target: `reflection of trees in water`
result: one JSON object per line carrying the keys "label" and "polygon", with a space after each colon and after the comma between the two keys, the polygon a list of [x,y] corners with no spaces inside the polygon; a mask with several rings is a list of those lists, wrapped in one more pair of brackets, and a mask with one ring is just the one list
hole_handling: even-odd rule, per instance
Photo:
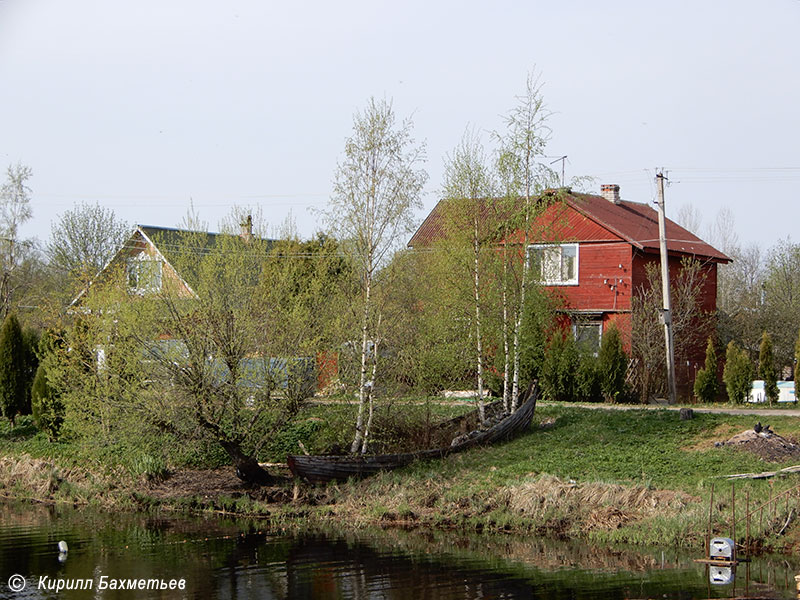
{"label": "reflection of trees in water", "polygon": [[371,598],[403,599],[407,598],[462,599],[509,597],[516,598],[535,598],[533,586],[523,580],[494,575],[487,571],[447,566],[421,556],[408,556],[404,554],[379,552],[366,545],[330,540],[318,537],[307,537],[296,541],[291,550],[287,562],[288,589],[291,597],[320,599],[327,598],[351,598],[359,600]]}
{"label": "reflection of trees in water", "polygon": [[[690,588],[689,596],[704,597],[706,586],[702,567],[676,570],[677,565],[688,565],[690,557],[667,552],[662,561],[661,552],[620,550],[520,536],[462,535],[447,532],[384,530],[348,534],[277,536],[258,529],[259,524],[249,524],[218,519],[164,518],[150,514],[115,514],[56,510],[44,507],[0,505],[0,572],[71,578],[98,578],[101,573],[115,578],[186,578],[187,588],[182,597],[244,600],[266,598],[281,600],[292,598],[408,598],[445,599],[509,597],[518,598],[570,598],[601,594],[608,598],[663,596],[680,597]],[[752,581],[767,581],[772,588],[792,590],[797,566],[758,558],[751,566]],[[71,550],[66,564],[58,564],[55,544],[59,539],[68,539]],[[106,591],[100,596],[105,599],[126,598],[127,591]],[[741,568],[737,576],[737,590],[743,581]],[[81,598],[78,591],[67,597]]]}
{"label": "reflection of trees in water", "polygon": [[659,550],[655,553],[631,548],[623,549],[606,546],[594,545],[576,541],[550,539],[534,535],[522,536],[517,535],[467,534],[452,531],[385,529],[366,536],[381,548],[402,549],[411,553],[431,553],[455,558],[486,557],[494,556],[511,563],[533,566],[542,570],[555,570],[570,566],[589,570],[616,573],[620,571],[644,572],[659,568],[674,568],[686,562],[680,558],[675,550]]}
{"label": "reflection of trees in water", "polygon": [[[587,597],[619,598],[664,596],[685,598],[706,597],[707,581],[703,566],[693,564],[689,555],[673,552],[624,550],[542,539],[507,538],[482,535],[462,536],[448,532],[389,530],[375,532],[365,544],[355,533],[338,540],[309,537],[294,542],[287,560],[288,587],[291,597],[326,598],[401,598],[412,597],[439,599],[508,597],[513,598],[564,598]],[[775,596],[775,589],[785,593],[793,591],[793,568],[781,559],[767,561],[763,559],[754,562],[749,587],[751,594],[755,589],[764,597]],[[745,572],[741,570],[735,589],[743,591],[745,587]],[[758,565],[763,565],[764,579],[755,572]],[[757,579],[769,584],[759,586]]]}

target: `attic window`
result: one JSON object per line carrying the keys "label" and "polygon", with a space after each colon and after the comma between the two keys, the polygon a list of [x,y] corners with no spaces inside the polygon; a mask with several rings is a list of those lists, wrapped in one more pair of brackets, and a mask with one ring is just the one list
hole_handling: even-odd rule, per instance
{"label": "attic window", "polygon": [[529,257],[534,275],[539,277],[542,284],[547,285],[578,285],[578,244],[548,244],[546,245],[535,245],[529,246]]}
{"label": "attic window", "polygon": [[148,255],[144,252],[140,253],[128,259],[127,266],[127,270],[128,288],[131,293],[142,294],[161,291],[162,281],[162,261]]}

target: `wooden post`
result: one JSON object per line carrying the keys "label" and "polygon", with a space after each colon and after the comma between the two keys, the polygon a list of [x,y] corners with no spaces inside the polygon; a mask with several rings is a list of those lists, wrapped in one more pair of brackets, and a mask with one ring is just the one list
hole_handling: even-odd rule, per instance
{"label": "wooden post", "polygon": [[732,495],[732,501],[731,530],[731,538],[734,544],[734,556],[732,557],[735,561],[736,547],[736,528],[735,521],[736,523],[735,496],[735,484],[732,483],[731,491]]}
{"label": "wooden post", "polygon": [[714,485],[712,482],[711,487],[710,498],[708,523],[706,541],[706,558],[710,560],[710,541],[712,533],[712,516],[713,512],[714,490]]}
{"label": "wooden post", "polygon": [[750,522],[749,497],[749,488],[746,492],[746,527],[745,550],[749,558],[750,546]]}
{"label": "wooden post", "polygon": [[774,521],[774,505],[772,501],[772,497],[773,483],[771,480],[769,483],[769,489],[768,504],[769,502],[768,511],[768,518]]}

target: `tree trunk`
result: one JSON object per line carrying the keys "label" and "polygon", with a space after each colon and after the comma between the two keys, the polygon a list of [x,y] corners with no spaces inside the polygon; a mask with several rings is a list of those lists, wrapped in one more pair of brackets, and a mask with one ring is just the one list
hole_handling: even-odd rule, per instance
{"label": "tree trunk", "polygon": [[362,318],[362,331],[361,364],[359,391],[359,402],[355,435],[351,447],[351,453],[354,454],[358,453],[363,442],[364,436],[364,410],[367,397],[367,392],[366,388],[367,380],[367,372],[368,340],[369,342],[368,330],[372,280],[370,270],[365,274],[365,287],[364,306]]}
{"label": "tree trunk", "polygon": [[473,240],[474,262],[474,272],[473,270],[474,282],[475,318],[476,343],[477,361],[477,397],[478,408],[481,425],[485,424],[485,419],[483,377],[483,368],[481,322],[480,303],[479,270],[479,253],[478,224],[477,217],[474,221],[474,235]]}
{"label": "tree trunk", "polygon": [[372,363],[371,380],[369,381],[368,398],[368,416],[366,426],[365,425],[360,454],[366,454],[370,436],[374,413],[374,393],[377,370],[380,329],[382,314],[379,313],[377,325],[375,333],[375,338],[373,346]]}
{"label": "tree trunk", "polygon": [[512,391],[511,412],[515,412],[518,406],[519,398],[519,375],[520,365],[519,350],[520,335],[524,311],[529,268],[528,246],[530,237],[530,195],[531,191],[530,174],[531,169],[530,165],[531,157],[530,149],[528,149],[525,160],[526,170],[525,209],[523,252],[523,260],[518,313],[515,320],[513,336],[514,369]]}
{"label": "tree trunk", "polygon": [[520,300],[513,328],[513,365],[514,363],[511,399],[511,412],[516,411],[519,402],[520,368],[520,339],[525,302],[529,260],[528,255],[528,220],[526,216],[526,229],[523,252],[523,264],[520,294]]}
{"label": "tree trunk", "polygon": [[502,331],[504,351],[503,390],[503,401],[505,410],[510,413],[510,357],[509,336],[508,321],[509,317],[508,310],[508,264],[507,247],[508,243],[506,230],[504,234],[503,255],[502,254],[503,265],[502,302],[502,312],[503,316]]}
{"label": "tree trunk", "polygon": [[236,475],[247,484],[270,485],[274,483],[274,478],[265,470],[260,466],[255,458],[246,454],[237,442],[225,441],[221,441],[220,444],[232,460],[234,466],[236,470]]}

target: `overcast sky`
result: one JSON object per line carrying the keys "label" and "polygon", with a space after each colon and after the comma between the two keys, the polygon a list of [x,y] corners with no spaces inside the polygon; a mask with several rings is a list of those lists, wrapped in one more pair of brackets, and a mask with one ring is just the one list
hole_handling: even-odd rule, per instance
{"label": "overcast sky", "polygon": [[291,210],[305,237],[320,227],[310,208],[325,208],[334,171],[352,126],[352,115],[373,96],[392,99],[399,117],[413,115],[416,138],[427,141],[429,182],[420,221],[436,202],[445,154],[457,144],[468,125],[487,131],[498,130],[533,68],[540,74],[553,132],[547,151],[552,158],[567,154],[566,176],[595,176],[594,191],[604,183],[619,183],[623,199],[650,203],[655,198],[654,168],[666,168],[673,183],[665,192],[670,217],[684,204],[693,205],[708,224],[723,205],[732,208],[741,240],[768,247],[800,227],[800,118],[799,0],[652,2],[632,1],[406,2],[277,2],[249,0],[0,0],[0,168],[19,161],[33,168],[33,217],[22,233],[47,240],[51,221],[78,201],[100,202],[129,223],[176,226],[191,201],[213,230],[233,205],[261,205],[270,224],[279,225]]}

